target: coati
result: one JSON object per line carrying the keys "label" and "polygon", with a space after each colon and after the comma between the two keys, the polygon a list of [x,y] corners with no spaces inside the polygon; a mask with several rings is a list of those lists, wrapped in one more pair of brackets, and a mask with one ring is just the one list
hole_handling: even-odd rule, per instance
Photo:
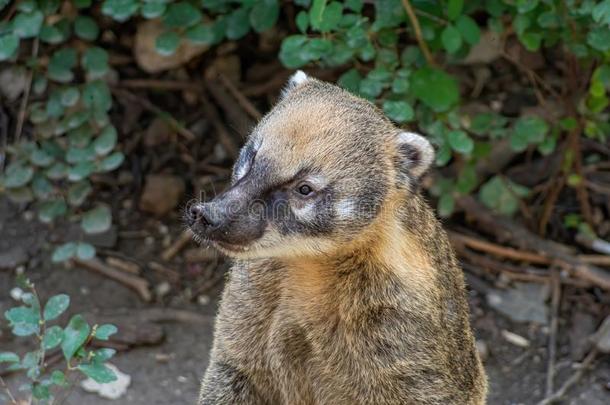
{"label": "coati", "polygon": [[198,239],[205,240],[235,260],[224,291],[216,323],[211,359],[201,386],[199,404],[485,404],[486,376],[477,352],[470,327],[463,275],[441,225],[418,191],[418,182],[433,161],[435,151],[424,137],[397,129],[374,105],[335,86],[310,77],[300,71],[293,75],[277,104],[252,131],[235,164],[230,188],[209,202],[194,202],[186,209],[186,221]]}

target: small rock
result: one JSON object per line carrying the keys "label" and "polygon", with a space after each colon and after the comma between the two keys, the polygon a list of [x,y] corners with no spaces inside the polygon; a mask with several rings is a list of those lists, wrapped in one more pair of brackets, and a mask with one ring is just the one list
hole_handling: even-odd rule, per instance
{"label": "small rock", "polygon": [[24,247],[20,246],[14,246],[8,250],[0,253],[0,269],[14,269],[27,262],[28,258],[28,255]]}
{"label": "small rock", "polygon": [[23,92],[25,88],[27,79],[26,71],[24,68],[16,66],[11,66],[4,69],[0,72],[0,91],[7,100],[11,102],[16,100]]}
{"label": "small rock", "polygon": [[482,34],[478,43],[471,47],[468,55],[460,63],[466,65],[479,64],[488,64],[499,58],[502,52],[502,42],[500,34],[492,31],[487,31]]}
{"label": "small rock", "polygon": [[21,300],[24,294],[24,292],[21,288],[17,287],[14,288],[10,290],[10,295],[14,300],[19,301]]}
{"label": "small rock", "polygon": [[155,286],[155,292],[158,298],[161,298],[165,296],[170,292],[171,288],[170,284],[165,281]]}
{"label": "small rock", "polygon": [[548,320],[548,308],[545,302],[548,296],[548,288],[545,284],[531,283],[515,283],[514,287],[506,290],[499,290],[495,289],[489,292],[487,296],[487,301],[489,305],[499,312],[505,315],[514,321],[521,322],[534,322],[540,324],[546,324]]}
{"label": "small rock", "polygon": [[530,346],[530,341],[525,338],[515,333],[506,330],[502,330],[501,333],[505,340],[510,343],[514,345],[519,347],[526,348]]}
{"label": "small rock", "polygon": [[167,142],[171,135],[175,133],[175,132],[163,118],[156,117],[151,123],[147,129],[143,141],[144,145],[148,147],[153,147]]}
{"label": "small rock", "polygon": [[160,20],[151,20],[143,22],[138,25],[135,37],[134,56],[139,67],[148,73],[157,73],[163,71],[172,69],[182,65],[209,49],[208,45],[197,45],[185,39],[181,39],[179,46],[173,54],[168,56],[162,56],[156,50],[155,44],[158,36],[166,30],[163,24]]}
{"label": "small rock", "polygon": [[148,175],[146,178],[144,189],[139,202],[139,208],[143,211],[148,212],[160,217],[168,213],[177,206],[185,190],[185,185],[183,180],[176,176],[159,174],[157,175]]}
{"label": "small rock", "polygon": [[598,350],[603,353],[610,353],[610,316],[607,316],[604,320],[593,338],[594,341]]}
{"label": "small rock", "polygon": [[83,233],[83,237],[84,241],[89,243],[97,247],[107,248],[111,248],[115,246],[117,242],[118,236],[118,231],[116,226],[112,225],[107,231],[101,233],[93,234],[87,234]]}
{"label": "small rock", "polygon": [[164,353],[156,353],[155,356],[155,360],[158,362],[162,363],[166,363],[170,361],[172,357],[170,354]]}
{"label": "small rock", "polygon": [[109,383],[100,384],[92,379],[88,378],[80,383],[81,387],[88,392],[97,393],[100,397],[113,400],[116,400],[124,395],[131,382],[131,376],[120,371],[117,367],[109,363],[104,364],[113,371],[118,379]]}
{"label": "small rock", "polygon": [[197,301],[199,305],[205,306],[209,304],[210,302],[211,301],[209,296],[207,295],[202,295],[204,294],[197,296]]}

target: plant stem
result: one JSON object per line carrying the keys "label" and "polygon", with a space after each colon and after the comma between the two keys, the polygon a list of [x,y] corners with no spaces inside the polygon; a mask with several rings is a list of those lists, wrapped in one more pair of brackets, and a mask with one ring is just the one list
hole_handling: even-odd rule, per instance
{"label": "plant stem", "polygon": [[416,39],[421,50],[428,64],[432,66],[436,67],[437,65],[431,53],[430,52],[422,34],[418,19],[412,6],[409,0],[402,0],[402,3],[405,10],[413,27]]}
{"label": "plant stem", "polygon": [[[25,120],[26,113],[33,76],[33,67],[28,73],[24,90],[17,119],[16,127],[15,132],[14,141],[18,142],[22,132],[23,127]],[[38,37],[34,39],[32,47],[32,59],[36,58],[38,54],[39,45],[39,41]]]}
{"label": "plant stem", "polygon": [[17,400],[15,398],[7,385],[1,376],[0,377],[0,387],[1,385],[7,394],[12,404],[18,404]]}

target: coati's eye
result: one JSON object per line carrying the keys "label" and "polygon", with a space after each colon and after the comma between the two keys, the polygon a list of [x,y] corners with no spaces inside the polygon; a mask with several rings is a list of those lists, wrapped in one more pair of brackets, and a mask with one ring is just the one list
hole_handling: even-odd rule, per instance
{"label": "coati's eye", "polygon": [[307,184],[300,184],[297,189],[298,193],[304,196],[311,195],[309,194],[313,193],[313,190],[311,186]]}

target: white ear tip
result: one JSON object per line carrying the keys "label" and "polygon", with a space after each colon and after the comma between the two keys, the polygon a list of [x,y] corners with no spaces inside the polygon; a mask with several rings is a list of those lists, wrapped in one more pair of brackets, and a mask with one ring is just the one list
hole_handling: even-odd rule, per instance
{"label": "white ear tip", "polygon": [[297,72],[293,74],[289,80],[289,83],[294,86],[296,86],[305,82],[309,79],[306,73],[301,70],[298,70]]}

